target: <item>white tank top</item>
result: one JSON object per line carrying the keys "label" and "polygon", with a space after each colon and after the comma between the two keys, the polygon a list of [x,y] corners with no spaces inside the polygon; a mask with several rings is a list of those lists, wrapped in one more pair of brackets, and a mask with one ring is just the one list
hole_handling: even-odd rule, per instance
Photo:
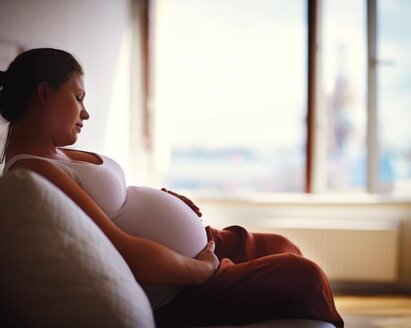
{"label": "white tank top", "polygon": [[[194,257],[204,248],[207,242],[207,237],[204,227],[195,212],[182,201],[174,196],[160,190],[146,187],[126,187],[125,176],[120,166],[113,160],[105,156],[95,155],[101,159],[101,164],[96,164],[74,160],[52,159],[26,154],[20,154],[8,160],[2,174],[6,174],[13,164],[22,159],[37,159],[50,161],[64,170],[86,191],[115,224],[125,231],[133,235],[155,241],[168,247],[185,256]],[[181,290],[183,286],[158,285],[141,283],[155,310],[167,303]]]}
{"label": "white tank top", "polygon": [[112,219],[120,210],[126,199],[126,190],[125,177],[121,168],[116,162],[109,158],[103,156],[99,156],[101,164],[95,164],[81,161],[60,159],[53,159],[25,154],[19,154],[8,160],[4,168],[3,174],[7,173],[11,166],[20,160],[29,159],[36,159],[45,160],[51,162],[59,167],[69,174],[79,185],[83,187],[104,212]]}

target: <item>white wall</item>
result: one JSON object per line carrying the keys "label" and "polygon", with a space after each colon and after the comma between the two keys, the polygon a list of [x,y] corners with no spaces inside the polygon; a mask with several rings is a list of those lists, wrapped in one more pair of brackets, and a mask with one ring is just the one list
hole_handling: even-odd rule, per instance
{"label": "white wall", "polygon": [[[130,88],[129,80],[130,62],[130,34],[132,19],[130,7],[132,0],[0,0],[0,42],[5,40],[15,42],[27,49],[37,47],[51,47],[60,48],[73,53],[85,69],[86,106],[92,118],[86,123],[76,147],[106,154],[115,157],[127,170],[129,148],[127,131],[129,114]],[[118,126],[124,133],[117,133]]]}

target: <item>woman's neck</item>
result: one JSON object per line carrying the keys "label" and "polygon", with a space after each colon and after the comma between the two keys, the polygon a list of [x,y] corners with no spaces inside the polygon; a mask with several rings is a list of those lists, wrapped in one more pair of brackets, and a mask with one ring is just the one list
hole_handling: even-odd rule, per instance
{"label": "woman's neck", "polygon": [[8,143],[6,151],[6,161],[15,155],[23,153],[52,158],[60,156],[61,153],[56,145],[50,139],[45,137],[41,135],[41,131],[34,129],[35,124],[28,127],[23,124],[14,124],[10,126],[11,132]]}

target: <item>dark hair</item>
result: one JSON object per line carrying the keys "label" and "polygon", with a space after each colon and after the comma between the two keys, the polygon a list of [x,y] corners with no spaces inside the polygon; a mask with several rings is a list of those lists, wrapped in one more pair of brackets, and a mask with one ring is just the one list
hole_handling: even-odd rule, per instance
{"label": "dark hair", "polygon": [[0,72],[0,114],[6,120],[12,123],[21,118],[25,113],[26,104],[35,91],[38,85],[42,82],[46,82],[52,87],[57,89],[70,78],[73,73],[77,72],[83,75],[83,69],[76,59],[68,52],[61,50],[49,48],[39,48],[26,51],[18,55],[11,63],[5,72]]}

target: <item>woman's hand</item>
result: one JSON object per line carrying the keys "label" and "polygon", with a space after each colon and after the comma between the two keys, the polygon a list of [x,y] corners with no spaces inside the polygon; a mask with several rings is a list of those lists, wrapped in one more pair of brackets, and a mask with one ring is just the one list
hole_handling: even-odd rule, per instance
{"label": "woman's hand", "polygon": [[188,206],[200,217],[202,216],[202,213],[200,211],[199,207],[196,206],[193,201],[184,196],[174,192],[166,189],[167,188],[162,188],[161,190],[170,194],[180,199],[181,200]]}
{"label": "woman's hand", "polygon": [[207,270],[205,272],[204,276],[203,281],[200,281],[200,284],[206,282],[213,275],[219,264],[219,260],[215,254],[214,252],[215,248],[215,244],[214,241],[209,241],[211,242],[208,242],[205,248],[197,255],[196,259],[202,262],[206,265]]}

